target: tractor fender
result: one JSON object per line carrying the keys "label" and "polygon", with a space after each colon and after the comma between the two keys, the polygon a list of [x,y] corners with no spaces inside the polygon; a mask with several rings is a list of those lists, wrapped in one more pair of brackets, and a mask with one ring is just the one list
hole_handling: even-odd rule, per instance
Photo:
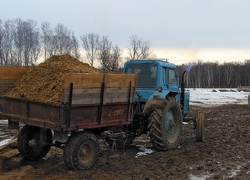
{"label": "tractor fender", "polygon": [[162,107],[164,102],[165,102],[165,99],[149,99],[146,103],[144,109],[143,108],[143,113],[144,115],[149,114],[156,108],[158,107]]}
{"label": "tractor fender", "polygon": [[150,97],[146,103],[144,108],[143,110],[143,114],[147,114],[154,110],[156,108],[163,107],[163,102],[164,104],[167,97],[168,96],[172,96],[174,97],[179,94],[177,92],[167,91],[169,90],[164,90],[160,92],[154,92]]}
{"label": "tractor fender", "polygon": [[162,90],[161,92],[157,91],[156,91],[148,98],[151,99],[164,99],[164,101],[167,97],[168,96],[173,96],[174,97],[180,93],[172,91],[166,90]]}

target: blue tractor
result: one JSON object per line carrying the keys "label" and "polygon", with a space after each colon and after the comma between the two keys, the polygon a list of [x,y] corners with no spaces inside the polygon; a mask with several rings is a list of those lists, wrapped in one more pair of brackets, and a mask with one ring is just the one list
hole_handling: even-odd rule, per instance
{"label": "blue tractor", "polygon": [[175,148],[178,146],[181,133],[182,122],[190,120],[187,117],[189,110],[189,92],[185,92],[184,84],[183,81],[185,72],[183,72],[181,86],[180,88],[176,66],[168,62],[164,59],[159,60],[153,59],[141,59],[139,60],[132,60],[125,63],[123,72],[128,73],[134,73],[138,75],[135,100],[134,117],[131,129],[132,129],[133,134],[137,136],[143,133],[148,133],[151,139],[153,146],[156,150],[163,151]]}

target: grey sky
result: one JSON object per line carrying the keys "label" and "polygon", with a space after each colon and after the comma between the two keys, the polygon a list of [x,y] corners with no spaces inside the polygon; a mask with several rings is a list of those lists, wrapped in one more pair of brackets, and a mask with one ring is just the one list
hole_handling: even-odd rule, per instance
{"label": "grey sky", "polygon": [[127,47],[130,36],[136,34],[144,40],[149,40],[154,48],[250,48],[250,22],[248,18],[250,17],[250,0],[152,0],[73,0],[72,1],[60,0],[0,0],[1,4],[0,19],[4,20],[20,18],[24,20],[28,19],[32,19],[40,23],[46,21],[50,22],[53,26],[60,22],[76,33],[77,37],[91,32],[107,36],[113,43],[123,47]]}

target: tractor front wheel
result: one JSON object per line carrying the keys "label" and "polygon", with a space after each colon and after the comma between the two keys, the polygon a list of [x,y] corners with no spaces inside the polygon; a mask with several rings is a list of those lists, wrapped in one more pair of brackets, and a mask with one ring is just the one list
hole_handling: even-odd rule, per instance
{"label": "tractor front wheel", "polygon": [[[156,106],[152,112],[149,118],[149,126],[148,124],[149,134],[152,142],[155,149],[161,151],[165,151],[167,150],[176,148],[178,145],[181,134],[182,121],[182,117],[181,110],[179,104],[175,99],[174,97],[169,97],[162,103],[158,103],[162,105],[160,106]],[[158,100],[161,101],[163,100]]]}

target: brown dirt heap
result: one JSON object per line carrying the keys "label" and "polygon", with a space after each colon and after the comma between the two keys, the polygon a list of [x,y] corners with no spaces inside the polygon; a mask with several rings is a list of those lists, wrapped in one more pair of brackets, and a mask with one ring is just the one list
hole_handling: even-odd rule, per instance
{"label": "brown dirt heap", "polygon": [[102,71],[94,68],[85,63],[83,63],[69,55],[56,55],[51,57],[44,62],[40,64],[23,75],[21,79],[17,80],[13,88],[6,93],[5,96],[16,98],[20,98],[25,99],[57,105],[61,104],[63,97],[63,89],[62,85],[63,81],[63,75],[70,73],[102,73]]}

